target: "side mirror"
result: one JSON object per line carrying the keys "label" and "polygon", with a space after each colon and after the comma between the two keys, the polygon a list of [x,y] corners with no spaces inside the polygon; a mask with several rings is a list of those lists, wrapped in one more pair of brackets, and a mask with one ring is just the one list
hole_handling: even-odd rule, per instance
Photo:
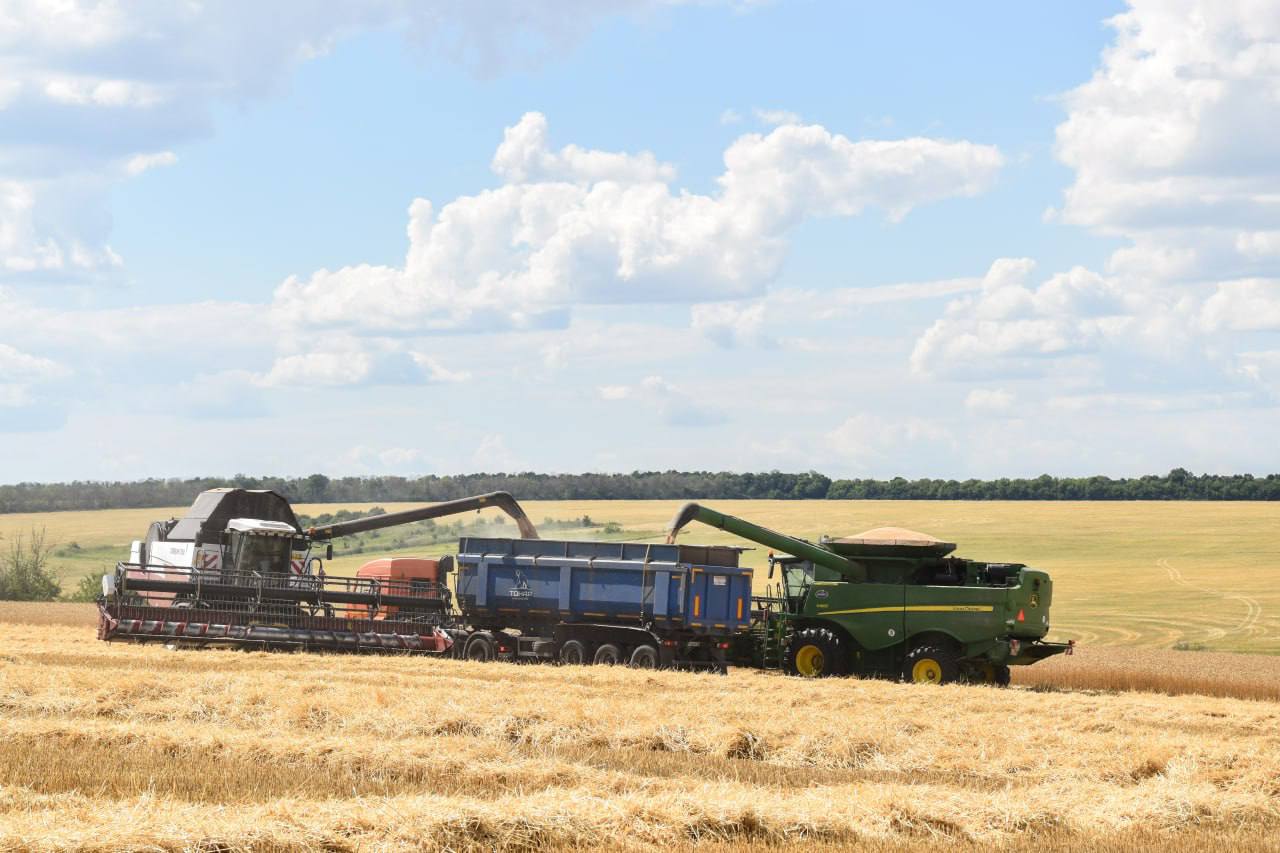
{"label": "side mirror", "polygon": [[333,558],[333,546],[331,542],[326,545],[325,558],[327,561],[331,561]]}

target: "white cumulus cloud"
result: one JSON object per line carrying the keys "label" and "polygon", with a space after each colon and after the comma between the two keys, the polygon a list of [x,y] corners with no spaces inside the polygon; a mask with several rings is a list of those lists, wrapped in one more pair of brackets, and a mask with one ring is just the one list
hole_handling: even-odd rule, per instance
{"label": "white cumulus cloud", "polygon": [[766,135],[745,134],[728,147],[717,193],[701,195],[673,187],[674,170],[651,155],[596,151],[569,145],[554,151],[548,144],[546,118],[531,112],[506,131],[492,164],[502,183],[497,188],[454,199],[438,209],[424,198],[410,205],[409,248],[404,267],[361,265],[287,279],[276,291],[276,305],[285,315],[320,324],[359,324],[370,330],[422,331],[470,325],[525,328],[565,323],[568,307],[580,303],[691,302],[759,294],[780,268],[789,230],[809,217],[850,216],[876,206],[897,220],[914,207],[951,196],[975,194],[991,184],[1003,161],[998,150],[988,145],[918,138],[884,141],[854,141],[818,126],[783,126]]}
{"label": "white cumulus cloud", "polygon": [[[374,29],[398,29],[412,48],[457,62],[482,75],[541,61],[569,48],[606,16],[639,14],[677,4],[682,0],[559,0],[555,3],[532,4],[516,1],[406,3],[401,0],[366,0],[360,3],[317,3],[312,0],[275,0],[267,7],[249,0],[224,0],[214,3],[9,0],[0,4],[0,110],[4,111],[4,133],[0,138],[0,277],[73,279],[115,269],[121,261],[110,245],[108,197],[113,184],[153,167],[172,164],[176,147],[212,134],[217,104],[246,102],[278,91],[296,66],[327,53],[346,38]],[[576,162],[575,168],[610,167],[609,163]]]}
{"label": "white cumulus cloud", "polygon": [[765,316],[765,302],[759,301],[749,304],[721,303],[694,304],[691,309],[691,325],[693,329],[721,347],[732,348],[741,345],[770,345],[774,341],[764,332]]}
{"label": "white cumulus cloud", "polygon": [[723,423],[726,419],[725,413],[658,375],[650,375],[634,385],[609,385],[598,388],[601,399],[608,401],[628,401],[637,410],[654,412],[665,425],[683,427],[699,427]]}
{"label": "white cumulus cloud", "polygon": [[1171,277],[1201,277],[1207,273],[1231,277],[1275,273],[1280,255],[1256,252],[1255,232],[1280,220],[1280,149],[1274,141],[1280,122],[1280,5],[1262,0],[1130,0],[1131,9],[1110,21],[1117,34],[1094,77],[1067,95],[1068,118],[1057,130],[1057,155],[1076,172],[1061,213],[1066,221],[1129,237],[1135,245],[1113,257],[1113,269],[1140,276],[1154,268]]}

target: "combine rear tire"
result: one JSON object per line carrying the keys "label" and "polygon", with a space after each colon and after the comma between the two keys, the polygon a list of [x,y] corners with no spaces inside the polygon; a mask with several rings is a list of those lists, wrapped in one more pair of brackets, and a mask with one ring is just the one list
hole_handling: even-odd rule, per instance
{"label": "combine rear tire", "polygon": [[569,665],[582,665],[588,662],[587,650],[585,644],[578,640],[567,640],[561,647],[559,654],[559,659],[562,664]]}
{"label": "combine rear tire", "polygon": [[940,645],[923,645],[917,647],[907,654],[902,667],[902,679],[907,682],[914,683],[945,684],[956,681],[960,674],[958,658],[954,652]]}
{"label": "combine rear tire", "polygon": [[785,665],[788,674],[811,678],[827,677],[845,674],[847,666],[847,654],[840,637],[830,630],[821,628],[807,628],[796,633],[789,645]]}
{"label": "combine rear tire", "polygon": [[481,632],[472,635],[467,642],[465,650],[465,658],[472,661],[483,662],[493,661],[496,656],[496,646],[493,636],[487,633]]}
{"label": "combine rear tire", "polygon": [[635,648],[631,655],[629,662],[629,666],[633,668],[646,669],[655,669],[658,665],[658,650],[652,645],[645,644]]}
{"label": "combine rear tire", "polygon": [[592,662],[598,665],[619,665],[622,661],[622,653],[619,647],[614,644],[603,644],[597,648]]}

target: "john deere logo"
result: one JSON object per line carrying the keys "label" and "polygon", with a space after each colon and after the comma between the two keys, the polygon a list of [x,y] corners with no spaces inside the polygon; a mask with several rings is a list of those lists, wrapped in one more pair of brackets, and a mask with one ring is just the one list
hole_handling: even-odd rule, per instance
{"label": "john deere logo", "polygon": [[513,580],[513,585],[509,592],[509,596],[513,598],[532,598],[532,592],[529,588],[527,578],[522,570],[516,570]]}
{"label": "john deere logo", "polygon": [[1039,606],[1039,599],[1038,594],[1033,593],[1030,597],[1029,602],[1029,606],[1034,608]]}

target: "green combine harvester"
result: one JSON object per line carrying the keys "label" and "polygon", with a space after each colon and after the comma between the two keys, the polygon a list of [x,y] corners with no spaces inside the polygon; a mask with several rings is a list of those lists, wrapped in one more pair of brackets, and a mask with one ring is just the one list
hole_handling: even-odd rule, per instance
{"label": "green combine harvester", "polygon": [[1048,574],[1021,564],[980,562],[951,556],[957,545],[901,528],[880,528],[847,538],[824,537],[817,543],[787,536],[695,503],[687,503],[670,523],[667,541],[673,543],[681,528],[695,520],[769,548],[769,578],[781,571],[780,584],[764,596],[753,597],[752,629],[732,649],[731,661],[807,677],[846,675],[878,676],[924,683],[970,682],[1008,685],[1011,665],[1027,665],[1060,653],[1070,654],[1074,644],[1047,642],[1052,585]]}

